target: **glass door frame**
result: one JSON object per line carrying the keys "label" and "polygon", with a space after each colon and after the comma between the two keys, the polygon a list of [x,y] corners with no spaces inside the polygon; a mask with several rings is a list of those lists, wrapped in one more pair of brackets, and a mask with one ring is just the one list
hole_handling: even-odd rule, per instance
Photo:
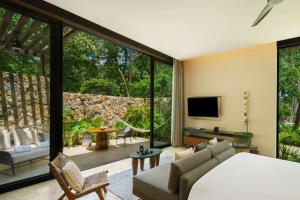
{"label": "glass door frame", "polygon": [[[154,145],[154,130],[154,118],[155,104],[154,100],[155,96],[155,88],[154,84],[155,78],[155,62],[162,63],[170,65],[171,69],[173,67],[170,63],[159,60],[152,57],[151,56],[150,65],[150,148],[163,148],[171,146],[171,142],[170,144],[168,144],[157,146]],[[171,132],[170,134],[172,134]]]}
{"label": "glass door frame", "polygon": [[[50,155],[49,153],[50,161],[54,159],[58,152],[62,151],[62,67],[62,23],[53,19],[49,17],[43,16],[33,11],[12,3],[4,1],[6,2],[0,2],[0,6],[18,13],[38,20],[46,23],[50,25]],[[8,183],[0,185],[0,194],[6,192],[48,180],[52,179],[53,177],[49,171],[48,173],[23,179]]]}
{"label": "glass door frame", "polygon": [[279,121],[280,117],[279,108],[279,80],[280,72],[279,74],[280,68],[279,64],[280,59],[280,55],[279,53],[281,49],[289,48],[291,47],[300,46],[300,37],[296,37],[296,38],[287,39],[287,40],[278,41],[277,44],[277,90],[276,109],[276,114],[277,112],[276,119],[276,158],[280,157],[279,156],[279,126],[280,122]]}

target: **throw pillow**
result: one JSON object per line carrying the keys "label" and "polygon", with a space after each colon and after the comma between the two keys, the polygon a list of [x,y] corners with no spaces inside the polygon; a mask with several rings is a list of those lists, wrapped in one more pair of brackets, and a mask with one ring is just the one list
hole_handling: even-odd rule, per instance
{"label": "throw pillow", "polygon": [[198,144],[194,146],[194,152],[197,152],[202,150],[208,147],[208,144],[205,140],[205,142]]}
{"label": "throw pillow", "polygon": [[29,145],[33,143],[33,137],[32,132],[28,129],[30,128],[25,128],[23,129],[16,129],[16,131],[18,135],[21,139],[21,144],[24,145]]}
{"label": "throw pillow", "polygon": [[20,137],[14,128],[10,128],[10,131],[13,137],[13,143],[11,143],[15,146],[20,146],[21,144],[21,138]]}
{"label": "throw pillow", "polygon": [[210,146],[215,144],[218,143],[217,138],[215,136],[214,138],[208,141],[208,142]]}
{"label": "throw pillow", "polygon": [[78,167],[73,161],[69,160],[66,164],[62,169],[62,172],[63,176],[70,187],[77,192],[81,192],[83,188],[84,184],[84,178],[81,173],[79,168]]}
{"label": "throw pillow", "polygon": [[181,152],[175,152],[175,155],[174,159],[175,161],[187,156],[191,155],[195,152],[194,151],[192,147],[188,149]]}
{"label": "throw pillow", "polygon": [[11,148],[10,135],[10,133],[6,130],[2,130],[0,133],[0,149],[7,149]]}

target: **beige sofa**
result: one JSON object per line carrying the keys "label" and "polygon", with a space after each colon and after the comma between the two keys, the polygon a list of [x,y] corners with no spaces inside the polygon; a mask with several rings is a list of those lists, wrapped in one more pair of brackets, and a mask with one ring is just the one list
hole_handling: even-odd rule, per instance
{"label": "beige sofa", "polygon": [[144,200],[186,200],[193,185],[196,181],[209,171],[219,164],[235,154],[235,150],[231,147],[227,141],[223,141],[198,152],[194,153],[193,155],[185,157],[179,160],[159,166],[148,171],[144,173],[133,177],[133,194]]}

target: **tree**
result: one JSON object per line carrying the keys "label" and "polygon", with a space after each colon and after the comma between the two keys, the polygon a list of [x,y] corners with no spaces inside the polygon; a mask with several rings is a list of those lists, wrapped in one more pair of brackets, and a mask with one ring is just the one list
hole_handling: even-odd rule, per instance
{"label": "tree", "polygon": [[293,47],[291,48],[287,48],[280,50],[279,71],[279,92],[280,106],[279,104],[280,111],[280,120],[286,120],[289,118],[293,118],[294,125],[295,127],[299,126],[300,118],[300,94],[299,90],[300,84],[299,86],[300,74],[300,47]]}

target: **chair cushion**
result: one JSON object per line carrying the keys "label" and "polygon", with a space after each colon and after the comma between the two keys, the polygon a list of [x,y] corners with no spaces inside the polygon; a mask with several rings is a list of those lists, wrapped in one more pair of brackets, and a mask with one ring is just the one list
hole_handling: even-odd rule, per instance
{"label": "chair cushion", "polygon": [[193,148],[189,148],[189,149],[179,152],[175,152],[174,157],[174,159],[175,161],[187,156],[192,155],[194,152]]}
{"label": "chair cushion", "polygon": [[211,159],[211,151],[207,149],[204,149],[204,150],[194,153],[179,160],[171,162],[171,166],[169,178],[168,187],[171,191],[175,192],[178,191],[179,188],[180,176],[190,170],[194,168]]}
{"label": "chair cushion", "polygon": [[208,147],[208,149],[210,149],[212,153],[213,158],[214,157],[224,151],[230,148],[231,147],[228,141],[225,140],[223,141]]}
{"label": "chair cushion", "polygon": [[164,199],[173,200],[178,200],[178,193],[174,193],[170,190],[168,188],[168,180],[170,172],[170,163],[167,163],[154,168],[141,174],[137,175],[133,177],[133,193],[141,199],[156,200],[166,200]]}
{"label": "chair cushion", "polygon": [[194,152],[197,152],[202,150],[208,147],[208,143],[207,142],[203,142],[203,143],[198,144],[194,146]]}
{"label": "chair cushion", "polygon": [[0,133],[0,149],[9,149],[11,148],[10,133],[6,130],[2,130]]}
{"label": "chair cushion", "polygon": [[69,160],[66,164],[62,169],[62,172],[63,176],[70,187],[77,192],[81,192],[83,188],[84,184],[84,178],[81,173],[80,169],[78,167],[73,161]]}

